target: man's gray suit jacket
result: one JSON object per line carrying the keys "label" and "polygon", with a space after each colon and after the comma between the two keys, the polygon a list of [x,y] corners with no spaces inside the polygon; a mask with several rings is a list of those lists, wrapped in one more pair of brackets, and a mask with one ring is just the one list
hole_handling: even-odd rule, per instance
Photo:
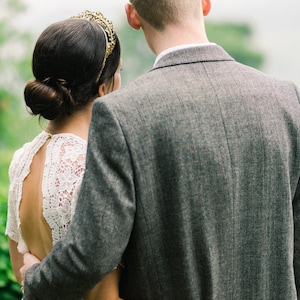
{"label": "man's gray suit jacket", "polygon": [[296,300],[299,277],[300,193],[297,189],[300,168],[300,117],[299,92],[292,83],[278,80],[233,60],[223,49],[215,44],[179,50],[163,56],[152,70],[122,88],[94,102],[87,156],[87,167],[74,219],[66,238],[55,246],[52,254],[40,265],[36,265],[27,272],[24,299],[78,299],[107,273],[120,263],[124,265],[119,294],[125,299],[157,299],[254,300]]}

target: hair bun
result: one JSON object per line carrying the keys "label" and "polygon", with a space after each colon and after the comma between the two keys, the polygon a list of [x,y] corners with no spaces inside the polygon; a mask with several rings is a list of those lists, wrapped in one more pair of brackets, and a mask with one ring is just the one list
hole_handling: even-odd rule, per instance
{"label": "hair bun", "polygon": [[74,102],[67,87],[67,82],[63,80],[55,80],[51,78],[47,78],[43,81],[33,80],[28,82],[25,88],[24,92],[24,96],[26,104],[34,115],[40,115],[44,118],[48,120],[53,120],[57,119],[60,115],[69,114],[74,110]]}

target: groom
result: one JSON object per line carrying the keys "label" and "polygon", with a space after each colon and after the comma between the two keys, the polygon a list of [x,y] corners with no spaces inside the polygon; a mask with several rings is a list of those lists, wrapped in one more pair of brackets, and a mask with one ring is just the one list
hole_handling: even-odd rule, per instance
{"label": "groom", "polygon": [[124,266],[120,287],[120,297],[127,299],[284,299],[289,300],[296,299],[299,285],[300,225],[300,190],[298,185],[300,165],[300,93],[293,84],[275,79],[235,61],[220,47],[209,42],[205,34],[204,17],[210,10],[210,0],[132,0],[126,7],[128,22],[135,29],[142,29],[149,46],[157,56],[153,69],[121,89],[95,102],[90,130],[87,157],[87,166],[75,215],[65,240],[56,244],[52,252],[43,262],[32,265],[34,257],[27,255],[21,273],[25,274],[24,299],[81,299],[88,290],[119,263]]}

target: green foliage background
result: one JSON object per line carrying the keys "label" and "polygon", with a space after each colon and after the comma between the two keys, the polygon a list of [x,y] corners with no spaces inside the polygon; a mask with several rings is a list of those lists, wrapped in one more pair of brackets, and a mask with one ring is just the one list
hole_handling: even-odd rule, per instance
{"label": "green foliage background", "polygon": [[[21,146],[24,142],[29,141],[42,129],[36,118],[32,118],[26,111],[23,101],[23,89],[25,82],[32,78],[31,65],[31,56],[34,46],[34,42],[31,34],[17,31],[9,21],[25,10],[22,0],[1,0],[0,10],[5,12],[5,17],[0,20],[0,258],[0,300],[6,300],[21,299],[20,287],[15,280],[11,267],[7,242],[7,238],[4,233],[6,224],[7,204],[7,197],[9,184],[8,177],[8,167],[14,151]],[[253,50],[252,42],[253,32],[248,24],[231,24],[225,23],[213,24],[209,23],[206,28],[210,41],[220,44],[231,55],[238,61],[260,69],[263,64],[263,56],[260,52]],[[117,29],[122,45],[122,55],[123,61],[122,82],[125,84],[151,68],[154,62],[155,57],[148,47],[141,31],[135,31],[126,24]],[[16,45],[23,55],[12,56],[10,51],[6,54],[4,49],[15,49]]]}

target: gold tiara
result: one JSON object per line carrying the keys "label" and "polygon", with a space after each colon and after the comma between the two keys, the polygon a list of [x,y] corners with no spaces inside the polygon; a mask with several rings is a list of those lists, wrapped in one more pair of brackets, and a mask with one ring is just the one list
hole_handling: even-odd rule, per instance
{"label": "gold tiara", "polygon": [[104,63],[109,56],[113,51],[116,44],[116,38],[114,28],[112,22],[105,18],[103,14],[99,12],[94,12],[87,10],[85,10],[85,11],[77,15],[72,17],[73,18],[80,19],[84,19],[90,21],[95,21],[105,33],[106,43],[106,50]]}

